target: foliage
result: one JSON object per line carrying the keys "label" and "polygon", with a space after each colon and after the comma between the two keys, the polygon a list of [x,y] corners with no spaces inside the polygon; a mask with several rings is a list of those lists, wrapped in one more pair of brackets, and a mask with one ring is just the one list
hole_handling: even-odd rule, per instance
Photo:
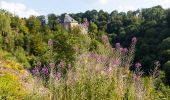
{"label": "foliage", "polygon": [[[130,72],[130,70],[129,69],[133,59],[134,47],[135,45],[133,41],[132,47],[129,48],[129,51],[125,50],[122,51],[122,50],[118,44],[113,52],[111,48],[106,49],[102,54],[98,54],[97,52],[89,52],[87,51],[82,54],[78,56],[78,58],[75,62],[74,67],[70,67],[62,62],[59,63],[61,64],[56,65],[52,62],[47,66],[41,69],[38,67],[32,70],[35,77],[38,77],[39,79],[43,79],[48,76],[48,80],[43,80],[39,82],[43,82],[50,90],[50,94],[49,99],[66,100],[70,99],[79,100],[85,100],[89,99],[96,100],[101,99],[122,100],[126,99],[135,100],[143,100],[168,98],[168,95],[163,95],[163,93],[167,93],[168,90],[163,90],[163,86],[162,88],[163,92],[160,93],[159,94],[154,85],[155,81],[154,77],[157,73],[156,70],[153,72],[152,77],[142,77],[141,65],[139,66],[134,66],[136,67],[134,72]],[[68,73],[64,74],[60,71],[66,69],[64,68],[68,68],[67,72]],[[54,70],[55,68],[59,68],[59,70]]]}
{"label": "foliage", "polygon": [[9,99],[7,100],[12,99],[21,99],[22,97],[23,96],[24,96],[20,90],[21,90],[21,87],[16,78],[15,76],[14,78],[14,75],[7,74],[3,76],[0,76],[0,99]]}
{"label": "foliage", "polygon": [[168,61],[164,64],[163,68],[164,66],[164,69],[166,77],[167,82],[170,83],[170,61]]}
{"label": "foliage", "polygon": [[[3,10],[0,11],[0,58],[3,62],[3,66],[10,70],[23,70],[23,67],[32,69],[36,66],[37,68],[37,62],[41,62],[37,69],[42,72],[51,72],[56,71],[60,73],[53,73],[61,77],[59,81],[53,82],[59,84],[57,85],[51,86],[50,79],[54,79],[53,75],[46,75],[49,77],[43,77],[43,81],[50,90],[51,94],[51,98],[55,96],[60,99],[77,99],[130,99],[135,100],[142,96],[147,99],[169,99],[169,95],[168,95],[170,88],[163,83],[169,83],[169,71],[170,49],[170,9],[164,9],[160,6],[156,6],[149,8],[139,9],[135,11],[121,12],[116,11],[116,10],[109,13],[102,10],[98,11],[97,10],[87,11],[83,13],[69,14],[80,23],[89,21],[89,32],[86,34],[82,34],[80,28],[74,28],[70,31],[66,31],[60,24],[60,18],[64,15],[49,14],[46,20],[46,16],[31,16],[28,18],[20,18],[9,13]],[[13,74],[5,73],[5,77],[1,77],[5,82],[0,83],[0,85],[8,83],[6,87],[1,86],[2,90],[6,92],[3,97],[1,96],[0,98],[7,99],[13,97],[9,99],[21,99],[22,92],[19,91],[21,85],[14,79],[16,79]],[[156,62],[154,61],[160,61],[161,67],[165,73],[165,78],[159,78],[158,84],[155,85],[155,77],[145,76],[147,77],[137,77],[140,79],[134,82],[133,75],[137,73],[134,62],[141,62],[136,65],[143,65],[139,72],[143,70],[145,75],[149,75],[150,71],[156,67],[152,65]],[[130,46],[130,39],[135,36],[139,39],[135,48],[134,44]],[[51,68],[49,63],[53,63],[57,67],[53,69]],[[34,95],[30,95],[26,98],[37,98]],[[112,71],[108,73],[109,66],[112,66]],[[99,66],[103,71],[96,72]],[[13,91],[5,91],[12,88],[13,88],[17,88]],[[122,65],[116,66],[114,65],[119,63]],[[121,48],[123,47],[131,47],[129,48]],[[65,66],[64,71],[62,66]],[[134,51],[136,51],[135,56]]]}
{"label": "foliage", "polygon": [[23,66],[27,67],[25,68],[30,68],[31,67],[28,60],[26,56],[26,54],[23,48],[19,48],[14,52],[16,52],[15,56],[16,56],[17,61],[22,64],[23,64]]}
{"label": "foliage", "polygon": [[[31,74],[26,71],[21,64],[14,62],[16,61],[8,60],[0,60],[0,78],[0,100],[19,100],[17,99],[26,100],[34,99],[37,100],[39,98],[43,99],[42,100],[46,98],[46,94],[43,94],[43,95],[39,92],[38,92],[41,87],[45,93],[45,89],[40,86],[43,86],[37,83],[35,84],[34,83],[35,80],[32,78]],[[33,91],[36,86],[37,91]],[[37,87],[36,85],[37,84]]]}
{"label": "foliage", "polygon": [[9,14],[4,11],[0,10],[0,32],[9,32],[11,28],[10,26],[11,20]]}

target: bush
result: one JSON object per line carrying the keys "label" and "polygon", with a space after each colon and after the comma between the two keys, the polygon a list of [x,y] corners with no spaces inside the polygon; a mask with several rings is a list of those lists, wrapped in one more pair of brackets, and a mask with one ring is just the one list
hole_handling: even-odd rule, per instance
{"label": "bush", "polygon": [[3,100],[7,100],[22,99],[24,95],[25,94],[21,91],[22,87],[21,89],[21,85],[17,80],[17,79],[14,75],[7,73],[3,76],[0,76],[0,99]]}
{"label": "bush", "polygon": [[18,62],[22,64],[27,68],[30,68],[30,65],[27,58],[26,53],[23,48],[19,48],[15,51],[15,55],[16,57]]}

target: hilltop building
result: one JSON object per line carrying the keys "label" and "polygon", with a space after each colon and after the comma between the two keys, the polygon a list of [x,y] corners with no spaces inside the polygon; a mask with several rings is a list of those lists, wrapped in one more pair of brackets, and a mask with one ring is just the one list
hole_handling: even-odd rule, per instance
{"label": "hilltop building", "polygon": [[66,13],[63,17],[62,19],[61,17],[61,23],[64,28],[68,31],[72,30],[75,26],[76,27],[80,28],[80,29],[83,34],[87,34],[88,33],[88,29],[89,25],[88,21],[83,22],[85,23],[80,23],[79,25],[78,21],[77,21],[71,17],[67,14]]}

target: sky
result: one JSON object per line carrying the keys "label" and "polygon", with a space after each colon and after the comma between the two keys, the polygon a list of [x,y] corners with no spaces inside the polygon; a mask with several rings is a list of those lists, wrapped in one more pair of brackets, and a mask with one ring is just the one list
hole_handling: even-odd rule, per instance
{"label": "sky", "polygon": [[31,15],[36,15],[34,16],[42,15],[46,15],[52,13],[54,13],[58,15],[64,13],[75,13],[84,12],[88,10],[93,10],[93,9],[97,10],[101,10],[101,9],[110,13],[111,11],[115,10],[126,12],[130,10],[137,10],[137,9],[153,7],[153,6],[160,5],[164,8],[170,8],[170,0],[0,0],[0,9],[4,9],[11,12],[12,13],[17,15],[20,17],[24,17],[28,18]]}

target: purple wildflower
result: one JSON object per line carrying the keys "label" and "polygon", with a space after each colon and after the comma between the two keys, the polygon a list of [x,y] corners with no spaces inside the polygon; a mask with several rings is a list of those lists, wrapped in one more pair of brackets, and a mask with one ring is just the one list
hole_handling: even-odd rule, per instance
{"label": "purple wildflower", "polygon": [[93,51],[91,54],[90,52],[90,57],[95,58],[96,55]]}
{"label": "purple wildflower", "polygon": [[55,76],[56,81],[57,80],[60,80],[61,78],[61,73],[57,72]]}
{"label": "purple wildflower", "polygon": [[43,73],[41,74],[48,75],[49,73],[48,68],[47,67],[43,67],[45,68],[42,68],[41,72]]}
{"label": "purple wildflower", "polygon": [[132,76],[134,81],[136,81],[138,78],[139,77],[135,74],[132,75],[134,76]]}
{"label": "purple wildflower", "polygon": [[128,53],[128,49],[126,48],[124,48],[123,51],[123,53],[127,54]]}
{"label": "purple wildflower", "polygon": [[120,51],[123,52],[123,48],[120,48]]}
{"label": "purple wildflower", "polygon": [[112,70],[112,67],[108,67],[107,70],[109,72],[113,71]]}
{"label": "purple wildflower", "polygon": [[53,42],[50,38],[48,41],[48,46],[52,46],[53,44]]}
{"label": "purple wildflower", "polygon": [[120,47],[120,43],[116,43],[115,46],[116,49],[120,49],[121,45]]}
{"label": "purple wildflower", "polygon": [[120,60],[116,59],[117,60],[113,60],[113,64],[115,65],[119,65],[120,64]]}
{"label": "purple wildflower", "polygon": [[134,37],[132,39],[132,44],[136,44],[137,43],[137,39],[138,38]]}
{"label": "purple wildflower", "polygon": [[32,70],[32,74],[37,76],[38,74],[39,76],[39,68],[37,67]]}
{"label": "purple wildflower", "polygon": [[102,63],[102,59],[99,55],[96,59],[97,63]]}
{"label": "purple wildflower", "polygon": [[135,66],[136,68],[140,68],[142,66],[141,63],[136,63]]}

